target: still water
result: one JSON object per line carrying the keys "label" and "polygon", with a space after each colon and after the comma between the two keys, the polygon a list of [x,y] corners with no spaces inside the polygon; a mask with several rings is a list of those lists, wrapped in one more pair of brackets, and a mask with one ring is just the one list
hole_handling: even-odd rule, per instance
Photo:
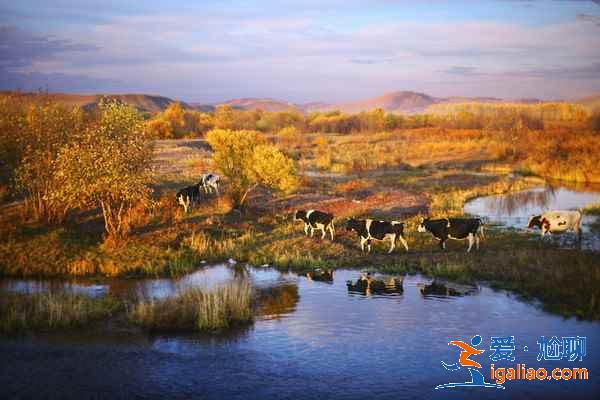
{"label": "still water", "polygon": [[[178,280],[112,281],[108,283],[80,283],[2,281],[0,292],[7,291],[74,290],[98,296],[108,294],[124,297],[166,297],[187,286],[220,284],[235,279],[249,279],[262,292],[271,294],[261,297],[258,317],[252,326],[223,336],[187,335],[150,335],[131,329],[105,327],[82,331],[0,339],[0,398],[156,398],[263,399],[267,398],[326,399],[500,398],[598,398],[600,383],[596,376],[600,369],[600,323],[563,318],[546,313],[534,304],[525,303],[511,295],[485,287],[457,285],[439,280],[431,287],[432,281],[419,275],[405,276],[401,292],[368,296],[347,291],[346,281],[358,279],[358,271],[336,270],[333,282],[312,281],[293,273],[284,273],[271,269],[220,265],[202,270]],[[475,388],[435,390],[437,384],[466,381],[470,375],[463,369],[452,372],[444,369],[441,362],[458,362],[459,349],[447,344],[452,340],[469,341],[476,333],[484,337],[480,347],[486,352],[474,358],[482,364],[484,377],[489,381],[490,336],[515,335],[515,362],[497,361],[496,367],[524,363],[529,367],[587,367],[589,381],[505,382],[506,390]],[[536,361],[539,336],[586,336],[587,353],[582,362]]]}
{"label": "still water", "polygon": [[[486,218],[493,223],[498,223],[505,226],[522,230],[526,230],[529,216],[538,215],[545,211],[552,210],[575,210],[600,202],[600,192],[597,187],[593,188],[583,188],[579,190],[575,190],[563,187],[548,187],[539,188],[513,193],[481,197],[471,200],[464,205],[464,212]],[[597,216],[585,215],[583,219],[583,229],[584,233],[582,247],[586,249],[600,251],[600,232],[590,229],[590,225],[597,221]],[[566,234],[560,240],[566,244],[569,239]],[[572,235],[573,241],[576,235]]]}

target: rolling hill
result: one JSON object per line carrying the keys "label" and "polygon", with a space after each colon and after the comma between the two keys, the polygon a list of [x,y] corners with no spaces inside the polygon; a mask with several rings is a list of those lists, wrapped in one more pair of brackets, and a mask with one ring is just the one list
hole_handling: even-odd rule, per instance
{"label": "rolling hill", "polygon": [[[133,106],[141,112],[158,112],[164,110],[168,105],[176,100],[167,97],[142,94],[94,94],[88,95],[80,94],[58,93],[49,93],[48,95],[51,99],[69,106],[78,106],[87,109],[95,108],[102,99],[107,98],[116,99],[125,103]],[[21,93],[21,95],[28,96],[34,96],[38,94],[34,93]],[[186,108],[193,108],[189,105],[182,102],[182,105]]]}

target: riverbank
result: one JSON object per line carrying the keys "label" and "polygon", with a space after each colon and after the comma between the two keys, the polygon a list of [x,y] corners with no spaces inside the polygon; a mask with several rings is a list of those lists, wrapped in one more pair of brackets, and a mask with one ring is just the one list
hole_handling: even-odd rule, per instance
{"label": "riverbank", "polygon": [[[481,161],[476,168],[471,161],[459,162],[455,158],[444,159],[442,153],[428,154],[428,163],[372,170],[357,174],[325,174],[313,169],[315,159],[304,160],[304,182],[300,191],[292,195],[275,197],[266,192],[256,191],[243,215],[236,212],[224,197],[208,197],[187,216],[173,200],[173,192],[211,167],[210,154],[199,141],[167,141],[156,149],[157,163],[162,166],[155,202],[150,210],[134,215],[132,234],[117,246],[108,246],[103,241],[99,214],[94,211],[78,214],[60,226],[51,227],[30,222],[21,216],[18,204],[2,209],[3,222],[11,219],[17,223],[3,223],[0,244],[0,275],[35,278],[98,277],[118,278],[161,277],[178,277],[211,263],[232,259],[254,265],[269,265],[282,270],[302,271],[315,267],[391,270],[398,272],[417,272],[434,277],[444,277],[464,281],[487,281],[493,286],[509,289],[528,299],[540,299],[547,309],[564,315],[592,319],[600,319],[600,265],[595,261],[597,254],[540,242],[539,237],[512,230],[490,228],[480,251],[465,254],[465,243],[451,243],[444,253],[430,236],[416,233],[417,220],[424,214],[432,217],[462,215],[464,202],[475,197],[513,192],[545,184],[542,179],[492,171]],[[387,245],[375,245],[371,255],[361,253],[356,236],[344,230],[343,219],[352,216],[405,220],[409,252],[399,249],[387,256]],[[334,213],[337,219],[337,236],[334,242],[304,236],[301,224],[294,224],[290,215],[298,208],[316,208]],[[477,159],[476,154],[465,154],[467,160]]]}

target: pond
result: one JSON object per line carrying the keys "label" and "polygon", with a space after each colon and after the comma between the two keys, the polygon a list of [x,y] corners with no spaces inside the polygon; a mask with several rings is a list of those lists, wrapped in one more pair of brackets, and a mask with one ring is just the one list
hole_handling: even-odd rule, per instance
{"label": "pond", "polygon": [[[500,224],[504,226],[521,230],[527,230],[529,216],[538,215],[545,211],[552,210],[575,210],[600,202],[600,189],[596,187],[584,187],[577,190],[564,187],[556,187],[548,186],[508,194],[488,196],[476,198],[467,202],[464,207],[465,213],[486,218],[491,222]],[[600,232],[590,229],[591,225],[597,221],[597,216],[584,215],[583,222],[583,235],[582,248],[591,250],[600,251]],[[575,235],[566,235],[558,239],[565,245],[574,241]]]}
{"label": "pond", "polygon": [[[301,275],[264,268],[219,265],[204,269],[177,280],[128,280],[88,283],[2,281],[0,291],[20,291],[73,290],[98,296],[109,294],[122,297],[163,297],[189,286],[217,285],[236,279],[248,279],[262,292],[268,292],[270,296],[261,296],[258,316],[252,326],[222,336],[161,334],[152,336],[134,329],[103,328],[0,339],[0,397],[123,398],[198,398],[231,399],[266,398],[319,399],[379,398],[383,399],[434,398],[464,398],[471,395],[481,398],[594,398],[600,391],[600,382],[592,375],[600,370],[600,323],[563,318],[543,312],[537,305],[523,302],[508,293],[481,286],[460,285],[416,275],[404,277],[399,291],[366,294],[348,290],[347,281],[355,281],[361,274],[353,270],[336,270],[332,281],[320,282]],[[591,375],[588,381],[507,381],[505,390],[477,388],[434,390],[437,384],[466,381],[469,377],[467,370],[449,371],[444,369],[442,361],[448,364],[458,362],[459,349],[447,344],[454,339],[468,342],[477,334],[484,338],[480,348],[486,351],[478,357],[485,380],[490,381],[490,336],[515,336],[515,362],[497,361],[494,366],[513,366],[519,363],[532,367],[586,367]],[[581,362],[537,360],[538,347],[536,343],[540,336],[586,336],[588,352]]]}

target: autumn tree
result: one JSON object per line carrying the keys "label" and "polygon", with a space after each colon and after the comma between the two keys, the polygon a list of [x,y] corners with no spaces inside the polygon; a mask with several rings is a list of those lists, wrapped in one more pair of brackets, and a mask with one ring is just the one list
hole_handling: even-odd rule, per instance
{"label": "autumn tree", "polygon": [[255,188],[260,185],[283,192],[291,192],[295,190],[298,184],[298,176],[293,161],[280,152],[275,146],[268,144],[264,136],[258,132],[242,130],[238,131],[216,129],[208,132],[205,137],[213,151],[213,160],[221,172],[228,180],[229,192],[232,200],[236,206],[243,207],[247,199],[248,194]]}
{"label": "autumn tree", "polygon": [[131,209],[136,203],[149,201],[151,190],[149,186],[151,182],[152,143],[145,133],[141,116],[134,108],[114,102],[100,103],[100,119],[83,133],[78,141],[70,142],[60,151],[57,161],[56,175],[57,185],[53,198],[69,207],[78,208],[99,207],[102,211],[107,239],[115,240],[125,236],[128,230],[128,217]]}
{"label": "autumn tree", "polygon": [[45,219],[49,221],[60,221],[67,210],[61,202],[53,201],[51,194],[58,184],[55,179],[56,171],[56,162],[60,149],[70,141],[75,141],[84,123],[83,113],[77,108],[68,108],[45,99],[29,104],[25,113],[25,123],[20,131],[22,146],[19,165],[15,172],[15,181],[19,190],[25,194],[26,204],[35,219]]}

